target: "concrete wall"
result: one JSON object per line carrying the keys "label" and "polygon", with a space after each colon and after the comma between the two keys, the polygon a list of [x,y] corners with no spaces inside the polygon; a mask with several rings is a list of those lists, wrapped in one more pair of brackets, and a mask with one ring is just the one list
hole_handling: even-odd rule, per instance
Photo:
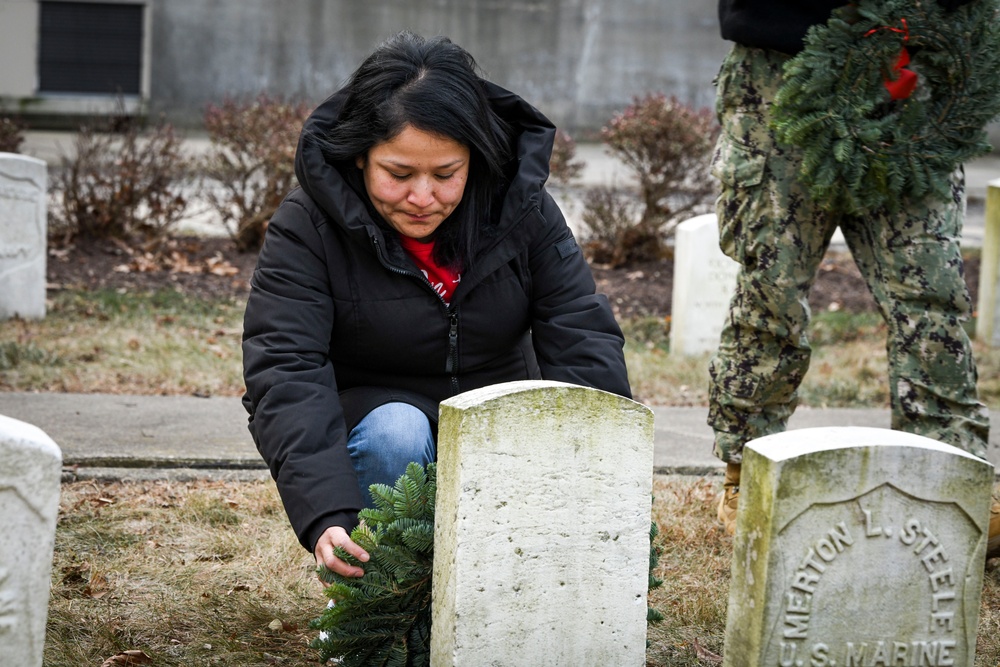
{"label": "concrete wall", "polygon": [[0,95],[8,95],[14,97],[27,97],[33,95],[37,84],[34,61],[37,52],[38,38],[38,9],[36,0],[2,0],[0,4],[0,64]]}
{"label": "concrete wall", "polygon": [[[143,68],[139,95],[126,96],[120,100],[110,96],[82,94],[46,94],[38,92],[39,80],[38,69],[40,30],[40,17],[39,0],[0,0],[0,112],[22,114],[39,122],[60,126],[59,118],[65,116],[95,115],[118,113],[122,108],[129,113],[140,113],[149,94],[150,62],[152,58],[150,44],[157,39],[151,30],[149,5],[154,0],[100,0],[101,3],[138,4],[146,6],[143,29]],[[163,54],[170,59],[172,54]]]}
{"label": "concrete wall", "polygon": [[[695,106],[710,106],[715,96],[711,81],[729,46],[718,35],[715,0],[282,0],[101,0],[105,2],[138,2],[147,5],[146,37],[143,82],[144,99],[126,99],[126,109],[146,108],[186,127],[199,127],[204,106],[225,96],[253,96],[261,92],[319,102],[341,85],[365,55],[387,36],[403,28],[427,35],[445,34],[472,52],[490,78],[524,96],[562,127],[582,137],[595,132],[634,97],[653,90],[674,95]],[[55,119],[60,114],[110,113],[116,109],[115,100],[99,96],[37,96],[38,0],[0,0],[0,111],[30,113]],[[989,127],[990,142],[1000,145],[1000,123]]]}
{"label": "concrete wall", "polygon": [[319,102],[340,86],[370,49],[392,33],[405,28],[426,35],[446,34],[471,52],[492,80],[525,96],[561,126],[572,131],[596,130],[636,95],[655,90],[675,95],[697,107],[711,104],[714,94],[711,82],[728,47],[717,34],[716,3],[705,0],[284,0],[152,0],[152,52],[151,109],[184,124],[197,124],[205,104],[228,95],[254,95],[262,91]]}

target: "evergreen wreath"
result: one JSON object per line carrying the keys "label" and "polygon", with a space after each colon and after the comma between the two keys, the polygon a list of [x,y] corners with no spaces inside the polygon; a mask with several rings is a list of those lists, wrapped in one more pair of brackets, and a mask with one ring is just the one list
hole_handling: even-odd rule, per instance
{"label": "evergreen wreath", "polygon": [[[335,657],[341,667],[423,667],[430,663],[431,602],[436,481],[436,463],[430,463],[426,468],[411,462],[394,487],[378,484],[369,487],[376,508],[360,510],[360,524],[351,532],[351,539],[368,552],[370,559],[365,565],[338,547],[335,552],[338,557],[353,565],[363,566],[366,572],[362,578],[343,577],[322,567],[319,574],[329,586],[324,593],[335,603],[309,625],[322,633],[310,646],[319,650],[322,664]],[[653,575],[663,549],[654,543],[658,533],[656,522],[651,522],[648,585],[650,590],[662,585],[663,581]],[[664,618],[660,612],[649,606],[647,610],[647,623],[658,623]]]}
{"label": "evergreen wreath", "polygon": [[[656,538],[659,534],[659,530],[655,521],[651,521],[649,534],[650,546],[648,573],[648,591],[651,591],[662,586],[663,580],[655,576],[654,571],[658,566],[662,548],[656,542]],[[649,604],[647,604],[647,624],[653,624],[662,622],[665,619],[662,613]],[[647,639],[647,647],[649,643]]]}
{"label": "evergreen wreath", "polygon": [[428,665],[430,660],[431,586],[434,527],[433,519],[436,490],[436,464],[430,463],[426,468],[411,462],[394,487],[378,484],[370,486],[375,509],[362,509],[359,514],[360,524],[351,532],[351,539],[369,554],[370,560],[363,564],[338,547],[335,554],[352,565],[363,565],[366,574],[360,578],[344,577],[321,567],[321,576],[329,585],[325,593],[334,603],[310,626],[323,632],[311,645],[320,650],[322,662],[339,657],[341,667],[393,666],[416,667]]}
{"label": "evergreen wreath", "polygon": [[883,206],[894,212],[908,200],[932,196],[947,201],[953,197],[949,177],[959,164],[991,150],[984,127],[1000,114],[1000,23],[997,0],[977,0],[947,12],[934,0],[860,0],[856,4],[836,10],[828,23],[809,28],[803,50],[785,63],[783,83],[776,94],[772,110],[772,126],[780,142],[801,147],[804,156],[800,176],[812,199],[825,209],[855,214]]}

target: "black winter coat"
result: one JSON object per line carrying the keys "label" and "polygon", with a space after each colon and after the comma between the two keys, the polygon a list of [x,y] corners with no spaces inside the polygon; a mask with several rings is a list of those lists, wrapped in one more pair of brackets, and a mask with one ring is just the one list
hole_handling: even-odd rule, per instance
{"label": "black winter coat", "polygon": [[[718,10],[722,38],[749,47],[771,49],[791,54],[795,54],[802,50],[804,37],[811,26],[828,22],[834,9],[849,4],[844,0],[719,0]],[[937,0],[939,5],[946,10],[952,10],[973,0]]]}
{"label": "black winter coat", "polygon": [[826,22],[834,9],[845,4],[844,0],[812,0],[804,2],[800,0],[719,0],[719,15],[722,38],[745,46],[777,50],[792,54],[802,50],[805,33],[812,25]]}
{"label": "black winter coat", "polygon": [[373,408],[390,401],[404,401],[421,408],[435,424],[439,402],[455,394],[500,382],[542,378],[598,388],[630,397],[623,352],[623,338],[605,296],[596,294],[592,275],[559,209],[544,188],[555,129],[545,117],[514,94],[487,83],[492,105],[517,130],[516,167],[499,213],[447,307],[399,245],[395,230],[374,220],[361,197],[325,159],[313,136],[324,136],[335,121],[344,99],[337,93],[318,108],[304,126],[295,162],[301,188],[288,195],[270,222],[253,277],[244,322],[243,350],[249,430],[276,483],[289,518],[301,544],[311,551],[323,531],[332,526],[354,527],[362,500],[346,444],[350,429]]}

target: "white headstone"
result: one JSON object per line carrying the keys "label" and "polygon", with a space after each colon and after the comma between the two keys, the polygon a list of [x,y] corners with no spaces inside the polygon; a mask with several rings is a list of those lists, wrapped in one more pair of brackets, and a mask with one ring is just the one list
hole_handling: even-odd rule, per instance
{"label": "white headstone", "polygon": [[973,667],[994,467],[962,450],[919,436],[885,429],[836,427],[796,430],[751,441],[745,449],[734,548],[725,647],[726,667],[856,667],[909,665]]}
{"label": "white headstone", "polygon": [[29,319],[43,318],[45,314],[46,254],[47,233],[46,198],[47,169],[44,161],[27,156],[9,153],[0,153],[0,320],[18,317]]}
{"label": "white headstone", "polygon": [[719,234],[716,214],[705,214],[678,224],[676,230],[670,337],[670,350],[674,353],[695,355],[713,351],[717,348],[735,287],[739,264],[724,254],[719,247]]}
{"label": "white headstone", "polygon": [[431,662],[433,666],[481,667],[487,665],[589,665],[644,666],[645,658],[653,440],[653,413],[643,405],[609,393],[556,382],[528,381],[502,384],[462,394],[442,403],[439,432],[432,609]]}
{"label": "white headstone", "polygon": [[977,309],[978,315],[976,322],[976,338],[993,347],[1000,347],[1000,178],[988,183],[985,216],[985,227],[980,259],[979,286]]}
{"label": "white headstone", "polygon": [[0,415],[0,536],[0,624],[0,664],[38,667],[42,665],[51,571],[60,487],[62,455],[59,448],[44,432],[32,425]]}

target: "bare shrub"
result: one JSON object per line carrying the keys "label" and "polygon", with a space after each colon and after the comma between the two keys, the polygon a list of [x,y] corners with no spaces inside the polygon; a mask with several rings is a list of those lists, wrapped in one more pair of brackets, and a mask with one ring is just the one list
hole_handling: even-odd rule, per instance
{"label": "bare shrub", "polygon": [[584,195],[584,210],[581,218],[587,231],[584,246],[588,258],[595,263],[613,266],[619,266],[644,257],[649,254],[650,249],[635,243],[636,222],[639,207],[634,195],[626,190],[609,186],[598,186],[587,189]]}
{"label": "bare shrub", "polygon": [[182,187],[190,166],[181,149],[181,141],[171,125],[162,121],[145,131],[135,122],[123,122],[121,118],[87,122],[77,133],[74,145],[75,155],[62,157],[60,169],[53,180],[53,188],[59,196],[52,212],[52,231],[69,239],[77,236],[124,240],[138,234],[148,241],[160,242],[184,215],[187,203]]}
{"label": "bare shrub", "polygon": [[571,135],[564,131],[557,129],[550,161],[550,176],[557,184],[566,185],[579,176],[585,165],[584,161],[576,159],[576,144]]}
{"label": "bare shrub", "polygon": [[219,105],[209,105],[204,115],[204,121],[212,146],[202,165],[205,178],[205,195],[208,203],[220,216],[238,249],[242,251],[258,249],[262,243],[268,222],[284,197],[297,183],[294,172],[294,156],[300,130],[311,109],[309,105],[262,94],[251,100],[226,99]]}
{"label": "bare shrub", "polygon": [[642,98],[636,98],[630,106],[612,118],[608,125],[602,129],[602,137],[612,155],[618,158],[632,172],[638,183],[642,209],[638,218],[622,230],[617,254],[624,262],[658,258],[662,253],[664,242],[671,237],[677,224],[690,215],[706,210],[716,186],[710,175],[710,158],[719,130],[710,109],[694,110],[672,97],[668,98],[661,94],[650,94]]}
{"label": "bare shrub", "polygon": [[24,127],[18,122],[11,118],[4,116],[0,116],[0,152],[19,153],[20,146],[24,139],[23,131]]}

